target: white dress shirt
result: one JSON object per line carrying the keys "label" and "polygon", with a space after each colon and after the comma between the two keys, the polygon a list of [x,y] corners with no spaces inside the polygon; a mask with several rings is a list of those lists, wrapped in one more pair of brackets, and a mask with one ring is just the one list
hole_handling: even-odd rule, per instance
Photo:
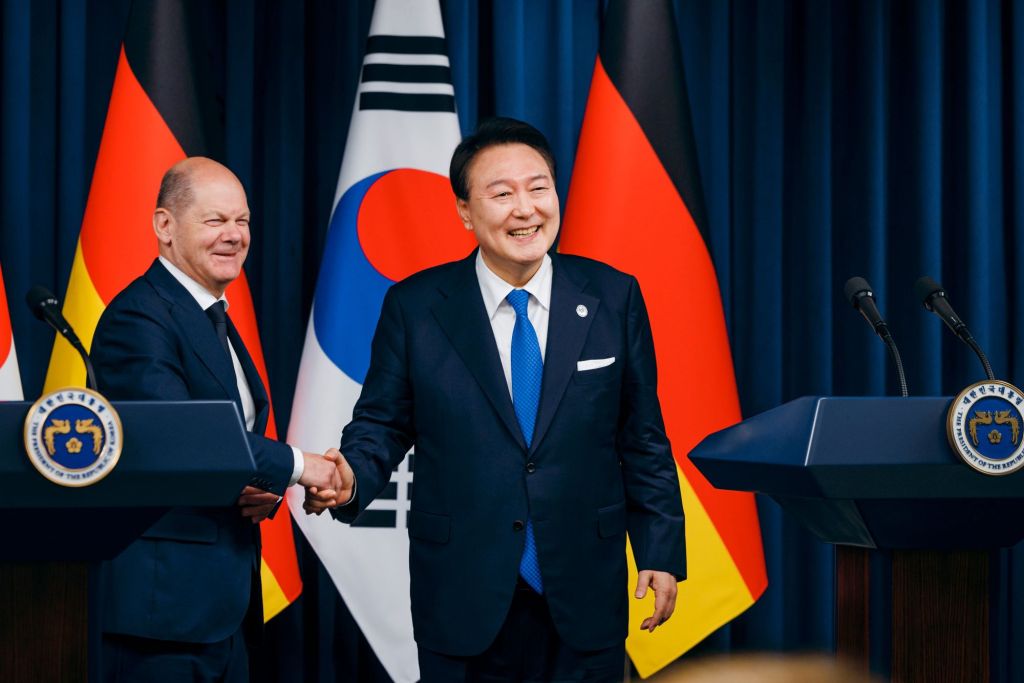
{"label": "white dress shirt", "polygon": [[536,334],[543,360],[545,356],[551,295],[553,270],[550,256],[545,253],[541,266],[531,279],[522,288],[517,288],[503,280],[489,269],[483,259],[482,254],[478,251],[475,263],[476,272],[486,312],[490,321],[510,395],[512,391],[511,358],[512,336],[516,318],[515,310],[506,299],[507,295],[515,289],[524,289],[530,294],[527,313]]}
{"label": "white dress shirt", "polygon": [[[475,262],[477,278],[484,304],[498,350],[510,396],[512,395],[511,365],[511,344],[516,315],[514,308],[506,299],[507,295],[516,288],[502,279],[487,267],[479,250]],[[535,330],[543,361],[546,347],[553,271],[550,256],[545,254],[541,266],[532,278],[521,288],[529,292],[528,316]],[[357,481],[352,496],[341,508],[356,500]]]}
{"label": "white dress shirt", "polygon": [[[204,311],[218,301],[225,301],[225,311],[230,305],[225,296],[216,297],[203,286],[191,278],[166,258],[160,255],[159,260],[168,271],[192,296]],[[246,430],[252,431],[255,420],[255,406],[253,396],[236,352],[229,338],[228,343],[238,390],[241,400]],[[293,472],[288,484],[290,486],[297,482],[304,470],[304,463],[302,451],[291,445],[294,459]]]}

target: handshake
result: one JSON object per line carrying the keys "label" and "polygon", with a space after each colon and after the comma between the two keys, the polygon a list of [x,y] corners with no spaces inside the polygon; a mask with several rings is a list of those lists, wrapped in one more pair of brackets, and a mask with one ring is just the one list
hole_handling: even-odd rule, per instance
{"label": "handshake", "polygon": [[[355,484],[353,471],[338,449],[332,448],[322,455],[303,452],[304,470],[297,483],[306,489],[304,508],[308,514],[320,514],[325,510],[349,502],[353,496]],[[271,515],[280,501],[282,497],[251,486],[246,486],[237,501],[243,517],[250,518],[253,523],[258,523]]]}
{"label": "handshake", "polygon": [[354,493],[355,481],[353,471],[338,449],[332,447],[323,456],[307,453],[303,453],[305,464],[304,470],[297,483],[305,487],[306,493],[304,508],[307,514],[321,514],[324,510],[350,502]]}

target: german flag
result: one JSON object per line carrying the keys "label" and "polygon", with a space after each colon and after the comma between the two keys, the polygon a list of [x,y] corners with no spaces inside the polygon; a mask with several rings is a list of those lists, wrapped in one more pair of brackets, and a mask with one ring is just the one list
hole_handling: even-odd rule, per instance
{"label": "german flag", "polygon": [[[653,605],[631,600],[631,628],[626,647],[641,677],[654,673],[750,606],[765,591],[767,580],[757,512],[752,494],[715,490],[688,460],[687,453],[707,434],[738,422],[741,416],[727,332],[715,270],[710,255],[702,192],[678,38],[670,4],[661,0],[612,0],[608,4],[568,198],[560,251],[598,259],[637,276],[649,309],[659,368],[659,395],[677,464],[687,525],[688,579],[681,585],[675,616],[653,634],[638,631],[638,624],[653,611]],[[631,587],[637,578],[630,552]]]}
{"label": "german flag", "polygon": [[[133,4],[120,55],[78,244],[76,249],[63,311],[88,350],[100,315],[114,296],[149,267],[158,252],[151,220],[162,175],[170,166],[188,156],[223,157],[224,137],[223,85],[224,61],[214,47],[223,45],[225,19],[223,2],[186,3],[179,0],[138,0]],[[302,589],[288,508],[282,505],[274,519],[262,522],[262,574],[264,617],[268,620],[297,598]],[[233,320],[265,384],[269,385],[249,287],[244,273],[226,289]],[[76,351],[58,334],[54,346],[45,384],[47,392],[66,386],[84,386],[85,373]],[[266,436],[277,437],[272,406]]]}

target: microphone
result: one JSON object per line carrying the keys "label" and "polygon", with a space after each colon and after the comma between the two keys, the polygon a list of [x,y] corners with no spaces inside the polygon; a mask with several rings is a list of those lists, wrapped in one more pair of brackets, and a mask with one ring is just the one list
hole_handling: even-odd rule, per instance
{"label": "microphone", "polygon": [[97,391],[93,367],[86,351],[73,329],[61,313],[59,300],[46,288],[40,285],[35,285],[26,293],[26,303],[36,318],[48,324],[69,342],[78,352],[82,358],[85,366],[87,377],[87,387]]}
{"label": "microphone", "polygon": [[915,282],[915,291],[925,309],[940,317],[949,329],[973,350],[981,362],[989,380],[994,380],[995,377],[987,358],[973,337],[964,321],[956,314],[948,300],[947,294],[940,284],[930,277],[924,275]]}
{"label": "microphone", "polygon": [[938,315],[956,335],[966,342],[971,335],[966,325],[953,310],[948,300],[947,295],[941,285],[927,275],[917,280],[915,284],[915,291],[917,296],[922,302],[925,309]]}
{"label": "microphone", "polygon": [[60,307],[60,302],[48,289],[40,285],[34,285],[26,295],[26,302],[35,317],[40,320],[47,323],[63,336],[75,347],[80,346],[80,342],[70,325],[63,316]]}
{"label": "microphone", "polygon": [[863,277],[851,277],[844,286],[844,294],[856,310],[860,312],[878,335],[884,340],[891,335],[886,324],[879,311],[875,302],[875,296],[869,283]]}
{"label": "microphone", "polygon": [[908,397],[908,390],[903,365],[897,347],[890,331],[876,304],[874,293],[869,283],[864,278],[855,276],[850,278],[844,286],[844,294],[856,310],[858,310],[885,344],[895,364],[902,397]]}

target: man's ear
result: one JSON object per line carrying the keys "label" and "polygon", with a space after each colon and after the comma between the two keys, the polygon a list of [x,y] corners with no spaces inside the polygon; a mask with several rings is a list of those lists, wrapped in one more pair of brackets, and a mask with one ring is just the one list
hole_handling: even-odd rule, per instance
{"label": "man's ear", "polygon": [[467,200],[457,198],[456,200],[457,210],[466,230],[472,230],[473,228],[470,218],[470,214]]}
{"label": "man's ear", "polygon": [[174,219],[170,212],[164,208],[157,208],[153,215],[152,221],[154,231],[160,243],[164,245],[170,245],[171,241],[171,230]]}

